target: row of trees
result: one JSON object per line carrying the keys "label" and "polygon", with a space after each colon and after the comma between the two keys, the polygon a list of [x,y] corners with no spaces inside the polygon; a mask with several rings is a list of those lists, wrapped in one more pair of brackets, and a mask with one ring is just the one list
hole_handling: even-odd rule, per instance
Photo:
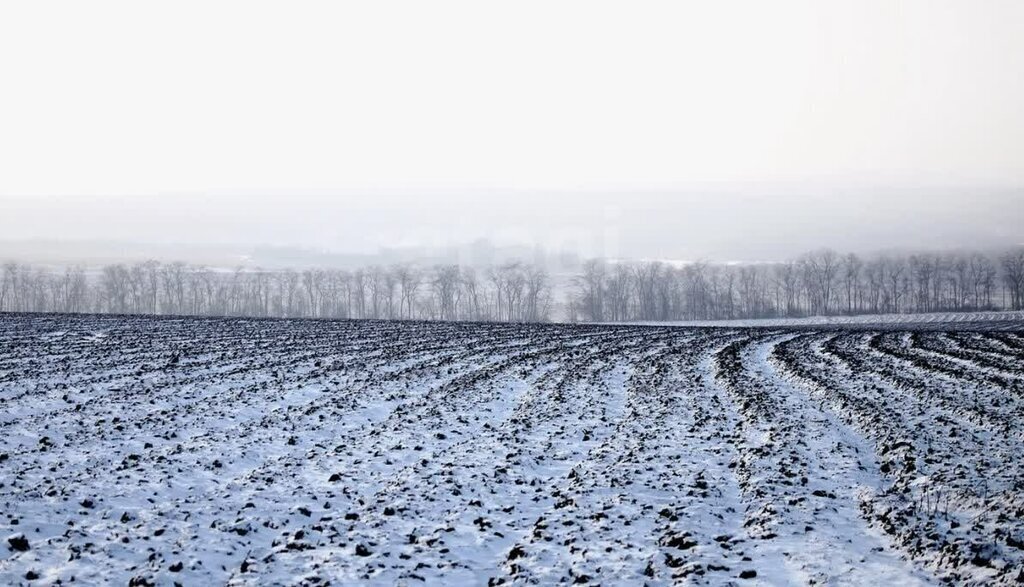
{"label": "row of trees", "polygon": [[352,271],[335,270],[275,271],[249,270],[221,271],[179,263],[149,261],[133,265],[113,264],[92,272],[78,267],[56,272],[13,262],[6,263],[0,272],[0,311],[63,312],[86,312],[128,314],[176,314],[225,316],[508,321],[539,322],[550,319],[552,291],[548,274],[537,266],[521,263],[507,263],[482,272],[453,265],[441,265],[426,270],[410,266],[374,267]]}
{"label": "row of trees", "polygon": [[918,254],[903,256],[882,256],[866,259],[854,254],[841,255],[831,250],[814,251],[789,262],[772,264],[722,265],[696,263],[674,266],[661,262],[611,264],[595,259],[584,264],[568,308],[569,320],[602,322],[633,321],[712,320],[844,314],[903,313],[988,310],[1000,308],[1020,310],[1024,305],[1024,249],[993,256],[977,253]]}
{"label": "row of trees", "polygon": [[[539,322],[551,319],[594,322],[704,320],[846,314],[1024,309],[1024,252],[1024,248],[995,256],[976,253],[919,254],[868,258],[826,250],[816,251],[789,262],[773,264],[717,264],[615,263],[598,260],[585,262],[567,289],[556,296],[549,274],[539,266],[514,261],[484,270],[445,264],[426,269],[407,265],[346,270],[221,270],[152,261],[131,265],[113,264],[92,272],[79,267],[57,271],[10,262],[0,269],[0,311],[81,312],[132,314],[178,314],[232,316],[397,319]],[[556,308],[555,297],[565,298]]]}

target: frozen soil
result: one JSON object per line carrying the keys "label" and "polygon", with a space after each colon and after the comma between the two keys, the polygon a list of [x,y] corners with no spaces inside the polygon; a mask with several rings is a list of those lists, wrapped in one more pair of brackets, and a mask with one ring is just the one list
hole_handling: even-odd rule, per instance
{"label": "frozen soil", "polygon": [[891,328],[681,328],[634,326],[562,326],[21,315],[0,315],[0,584],[291,585],[805,584],[846,585],[1012,584],[1024,580],[1024,337],[1001,320],[997,329],[899,325]]}

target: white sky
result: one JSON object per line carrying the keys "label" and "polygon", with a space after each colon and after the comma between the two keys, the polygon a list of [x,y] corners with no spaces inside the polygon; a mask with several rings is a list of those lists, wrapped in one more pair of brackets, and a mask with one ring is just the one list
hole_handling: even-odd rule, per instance
{"label": "white sky", "polygon": [[[176,2],[6,2],[0,5],[0,198],[14,214],[0,227],[17,236],[67,234],[64,228],[25,225],[10,218],[52,205],[38,196],[125,196],[139,198],[139,208],[187,195],[213,200],[254,195],[271,219],[292,193],[331,198],[337,207],[374,208],[375,194],[395,194],[444,207],[460,201],[465,223],[473,226],[475,206],[484,218],[493,199],[520,193],[596,190],[624,195],[617,205],[629,208],[629,194],[646,190],[695,194],[710,185],[772,198],[757,185],[813,185],[847,199],[850,185],[954,188],[964,195],[950,204],[952,213],[978,190],[1015,189],[1002,202],[1020,216],[1024,160],[1024,2],[981,0],[749,2],[544,1]],[[132,218],[110,210],[110,221],[79,230],[86,236],[135,237],[122,226]],[[184,225],[168,221],[160,238],[191,237]],[[236,226],[227,238],[266,233],[266,225]],[[316,244],[350,246],[346,237],[317,234]],[[553,214],[570,216],[554,196],[543,199]],[[725,213],[709,221],[730,226]]]}

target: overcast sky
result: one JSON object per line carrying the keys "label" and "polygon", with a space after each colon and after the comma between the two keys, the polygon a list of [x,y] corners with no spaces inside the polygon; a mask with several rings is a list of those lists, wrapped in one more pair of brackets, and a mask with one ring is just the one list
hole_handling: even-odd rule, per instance
{"label": "overcast sky", "polygon": [[611,256],[769,259],[820,244],[865,250],[896,246],[987,246],[1024,241],[1024,1],[699,2],[589,1],[444,2],[177,2],[11,2],[0,5],[0,238],[96,238],[194,242],[263,242],[357,251],[392,245],[433,245],[479,238],[574,247]]}

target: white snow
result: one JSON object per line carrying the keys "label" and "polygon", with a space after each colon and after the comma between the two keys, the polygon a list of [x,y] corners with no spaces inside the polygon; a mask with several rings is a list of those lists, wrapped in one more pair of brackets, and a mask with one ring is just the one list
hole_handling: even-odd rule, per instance
{"label": "white snow", "polygon": [[895,585],[1013,583],[1024,569],[1024,419],[1024,335],[972,323],[970,331],[607,327],[0,315],[0,584],[291,584],[456,585],[590,583],[610,584]]}
{"label": "white snow", "polygon": [[764,327],[768,328],[785,327],[878,326],[911,326],[915,327],[980,324],[989,330],[1018,329],[1024,324],[1024,311],[988,311],[986,312],[951,312],[908,314],[872,314],[849,316],[815,316],[800,318],[780,318],[655,322],[629,322],[633,325],[701,327]]}

